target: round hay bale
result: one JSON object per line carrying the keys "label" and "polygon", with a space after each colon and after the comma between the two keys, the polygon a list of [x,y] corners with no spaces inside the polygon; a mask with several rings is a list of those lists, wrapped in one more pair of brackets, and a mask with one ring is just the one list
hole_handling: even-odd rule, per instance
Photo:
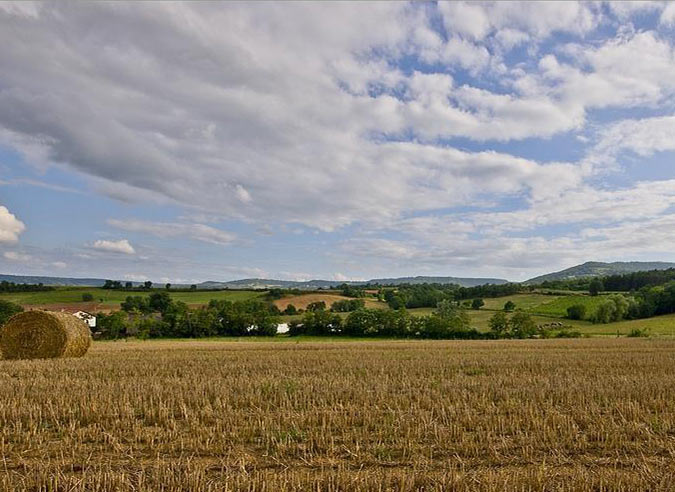
{"label": "round hay bale", "polygon": [[34,311],[29,311],[13,315],[0,330],[0,351],[5,359],[40,359],[47,358],[80,357],[86,353],[91,344],[91,334],[88,325],[83,321],[70,314],[58,312]]}

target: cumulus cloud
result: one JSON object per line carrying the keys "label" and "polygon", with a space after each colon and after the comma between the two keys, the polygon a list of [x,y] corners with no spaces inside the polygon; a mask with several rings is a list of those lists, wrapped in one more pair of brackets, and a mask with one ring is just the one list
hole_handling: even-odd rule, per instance
{"label": "cumulus cloud", "polygon": [[615,155],[623,151],[629,150],[643,157],[649,156],[656,152],[670,151],[675,150],[675,116],[665,116],[639,119],[625,119],[609,125],[601,131],[599,141],[595,148],[596,153]]}
{"label": "cumulus cloud", "polygon": [[14,262],[26,262],[31,261],[32,257],[30,255],[17,252],[13,251],[8,251],[3,253],[3,257],[8,260]]}
{"label": "cumulus cloud", "polygon": [[[429,167],[423,169],[415,155],[398,164],[395,174],[381,171],[390,149],[374,135],[397,139],[409,134],[428,145],[438,139],[458,136],[483,141],[545,137],[580,127],[584,122],[584,105],[562,104],[544,90],[531,94],[489,90],[455,82],[449,74],[404,73],[395,64],[403,56],[416,56],[471,70],[489,70],[495,64],[488,45],[479,44],[489,32],[510,29],[511,45],[526,36],[544,36],[558,30],[584,31],[595,22],[588,6],[565,3],[519,8],[498,2],[494,5],[439,6],[487,19],[485,26],[472,33],[459,32],[444,41],[433,29],[428,8],[401,3],[341,4],[290,4],[274,7],[251,4],[92,4],[75,7],[69,4],[43,4],[32,16],[0,15],[0,25],[14,27],[0,30],[0,65],[5,67],[4,89],[0,94],[0,120],[5,142],[36,160],[62,162],[95,178],[101,191],[121,200],[165,199],[202,211],[236,219],[299,223],[327,230],[353,223],[373,210],[389,209],[384,215],[403,213],[417,201],[397,199],[400,195],[426,193],[418,184],[419,174],[439,176],[444,183],[457,178],[452,161],[441,167],[425,159]],[[424,199],[425,207],[446,207],[453,190],[435,194],[436,202]],[[459,176],[465,196],[471,193],[470,176]],[[33,63],[39,59],[59,60],[54,63]]]}
{"label": "cumulus cloud", "polygon": [[22,222],[4,206],[0,206],[0,243],[14,243],[18,241],[19,236],[25,229],[24,223]]}
{"label": "cumulus cloud", "polygon": [[129,220],[109,219],[108,223],[115,227],[126,231],[147,233],[162,238],[179,237],[220,245],[230,245],[236,238],[235,234],[202,224],[190,224],[170,222],[150,222],[131,219]]}
{"label": "cumulus cloud", "polygon": [[92,248],[100,251],[125,254],[132,255],[136,253],[133,247],[127,239],[122,239],[118,240],[96,240],[91,246]]}
{"label": "cumulus cloud", "polygon": [[545,38],[556,32],[565,32],[582,34],[591,30],[599,24],[600,14],[593,4],[582,2],[556,1],[538,2],[497,2],[440,2],[439,6],[446,30],[475,39],[482,40],[493,30],[498,31],[505,29],[519,29],[540,38]]}
{"label": "cumulus cloud", "polygon": [[[351,226],[359,232],[347,245],[362,244],[371,255],[427,264],[470,261],[515,264],[531,252],[534,263],[547,264],[555,247],[568,259],[577,254],[584,240],[578,231],[540,232],[548,226],[584,227],[594,222],[610,227],[620,221],[649,223],[666,216],[673,202],[673,183],[642,180],[619,187],[601,182],[609,163],[617,169],[626,151],[647,158],[656,152],[673,151],[673,115],[634,118],[588,127],[632,109],[666,113],[675,99],[675,51],[667,30],[675,16],[672,6],[659,3],[535,2],[444,2],[426,5],[397,2],[300,4],[135,3],[49,4],[0,8],[0,62],[4,77],[0,93],[0,141],[40,169],[55,165],[85,174],[96,191],[125,202],[172,204],[187,215],[213,218],[156,222],[134,219],[109,219],[113,228],[163,238],[185,238],[220,246],[236,244],[237,235],[206,224],[231,219],[263,226],[276,222],[282,231],[300,225],[328,232]],[[561,137],[580,144],[579,160],[568,162],[533,157],[527,148],[534,140]],[[0,242],[15,242],[25,226],[0,206]],[[97,240],[90,248],[133,255],[135,251],[128,240]],[[652,30],[633,27],[632,18],[650,11],[661,18]],[[473,211],[447,211],[471,205]]]}
{"label": "cumulus cloud", "polygon": [[661,14],[660,19],[660,23],[667,26],[671,26],[675,25],[675,4],[669,2],[666,7]]}

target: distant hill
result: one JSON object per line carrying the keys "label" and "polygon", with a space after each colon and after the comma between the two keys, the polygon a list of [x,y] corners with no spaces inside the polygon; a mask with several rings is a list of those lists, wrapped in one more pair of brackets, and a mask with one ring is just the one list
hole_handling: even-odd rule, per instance
{"label": "distant hill", "polygon": [[0,274],[0,281],[5,281],[20,284],[41,284],[55,286],[79,286],[100,287],[105,283],[105,279],[87,278],[75,278],[61,277],[39,276],[32,276],[12,275]]}
{"label": "distant hill", "polygon": [[293,281],[254,278],[223,282],[210,281],[199,284],[197,288],[204,289],[224,288],[253,289],[282,288],[308,289],[331,288],[346,283],[350,285],[378,284],[385,285],[416,284],[428,283],[455,284],[466,287],[488,284],[504,284],[509,282],[503,279],[489,278],[432,277],[422,276],[415,277],[387,278],[372,279],[367,281],[329,281],[325,280]]}
{"label": "distant hill", "polygon": [[490,284],[499,285],[509,283],[509,280],[494,278],[472,278],[450,277],[415,276],[417,277],[383,278],[370,280],[369,283],[375,283],[385,285],[414,284],[432,283],[443,284],[456,284],[465,287],[471,287],[481,285]]}
{"label": "distant hill", "polygon": [[671,268],[675,268],[675,263],[663,262],[614,262],[610,263],[600,262],[587,262],[582,264],[557,272],[547,274],[527,280],[524,284],[539,284],[545,281],[568,280],[583,277],[601,276],[630,273],[642,271],[659,270],[663,270]]}
{"label": "distant hill", "polygon": [[[261,289],[278,288],[307,290],[331,288],[346,283],[352,285],[362,285],[368,283],[377,283],[383,285],[416,284],[426,283],[455,284],[466,287],[487,284],[503,284],[509,281],[502,279],[486,278],[433,277],[418,276],[416,277],[385,278],[362,281],[334,281],[323,280],[295,281],[253,278],[230,281],[208,281],[197,284],[198,289]],[[28,284],[40,284],[55,286],[76,286],[99,287],[104,285],[106,279],[92,278],[80,278],[37,276],[25,276],[0,274],[0,281]],[[174,287],[189,287],[186,285],[174,284]],[[138,286],[140,282],[133,282],[134,286]],[[155,283],[159,286],[164,284]]]}

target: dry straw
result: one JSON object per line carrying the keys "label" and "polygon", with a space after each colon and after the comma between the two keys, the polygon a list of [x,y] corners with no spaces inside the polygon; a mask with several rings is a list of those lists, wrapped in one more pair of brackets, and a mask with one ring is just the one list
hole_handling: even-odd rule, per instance
{"label": "dry straw", "polygon": [[70,314],[57,312],[35,311],[28,311],[12,316],[0,330],[0,350],[4,359],[36,359],[47,358],[80,357],[86,353],[91,344],[91,337],[90,330],[86,323]]}

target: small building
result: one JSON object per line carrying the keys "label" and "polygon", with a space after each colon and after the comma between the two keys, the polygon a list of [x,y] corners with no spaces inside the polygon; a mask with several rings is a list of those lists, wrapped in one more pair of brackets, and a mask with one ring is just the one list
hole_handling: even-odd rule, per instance
{"label": "small building", "polygon": [[72,314],[72,315],[82,320],[93,330],[96,326],[96,316],[90,313],[83,311],[78,311]]}
{"label": "small building", "polygon": [[277,324],[277,333],[280,334],[284,334],[288,333],[289,329],[288,324],[286,323],[280,323],[282,324]]}

